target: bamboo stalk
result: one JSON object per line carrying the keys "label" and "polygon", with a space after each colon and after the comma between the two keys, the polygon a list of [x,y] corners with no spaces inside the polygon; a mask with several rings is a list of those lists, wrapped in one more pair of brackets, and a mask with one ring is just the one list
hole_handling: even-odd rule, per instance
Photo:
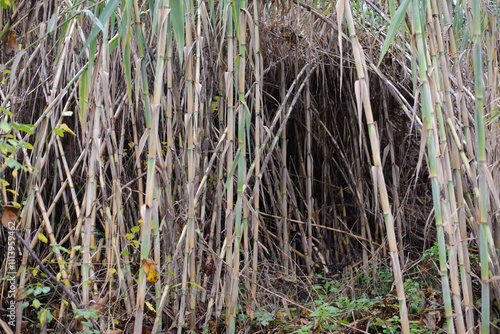
{"label": "bamboo stalk", "polygon": [[477,150],[477,158],[479,165],[479,181],[478,212],[477,216],[479,241],[479,251],[481,270],[481,333],[485,334],[490,332],[490,292],[489,277],[490,271],[489,267],[488,238],[491,234],[487,220],[488,213],[487,206],[488,199],[487,176],[488,171],[485,144],[485,132],[483,102],[483,88],[482,51],[481,12],[480,1],[476,0],[472,0],[472,15],[473,50],[475,85],[475,96],[476,100],[475,111],[475,123]]}
{"label": "bamboo stalk", "polygon": [[[165,53],[165,46],[166,42],[165,37],[160,44],[160,51],[157,63],[153,103],[150,104],[149,90],[146,71],[145,54],[144,46],[145,44],[145,39],[139,24],[139,8],[137,2],[134,2],[134,10],[139,57],[138,65],[142,78],[142,91],[144,99],[145,111],[146,127],[150,129],[148,140],[147,170],[145,199],[144,204],[140,208],[140,215],[142,219],[141,232],[140,262],[142,267],[139,270],[139,279],[137,289],[137,295],[135,316],[134,331],[135,334],[142,333],[143,318],[146,289],[146,274],[143,264],[148,260],[151,247],[151,236],[153,228],[157,228],[152,218],[158,213],[153,211],[157,208],[154,203],[155,199],[156,183],[156,161],[158,124],[160,104],[160,92],[158,85],[162,86],[163,70],[163,56]],[[159,28],[163,32],[165,28],[164,24],[159,24]]]}
{"label": "bamboo stalk", "polygon": [[412,1],[412,21],[414,32],[416,39],[419,64],[419,69],[420,79],[423,85],[422,94],[422,108],[425,120],[425,128],[428,144],[427,146],[428,150],[429,168],[432,190],[439,253],[440,272],[442,284],[443,297],[445,309],[445,314],[447,325],[447,331],[452,333],[456,330],[452,320],[452,309],[447,265],[446,254],[446,249],[443,218],[440,194],[440,184],[442,181],[438,174],[441,167],[437,158],[440,153],[440,149],[436,141],[436,134],[437,132],[435,115],[432,103],[431,91],[426,73],[428,67],[427,62],[427,56],[424,52],[425,46],[420,21],[420,9],[416,1]]}
{"label": "bamboo stalk", "polygon": [[252,310],[256,311],[257,305],[257,286],[259,239],[259,224],[258,224],[260,217],[260,184],[258,176],[260,174],[261,128],[261,92],[262,88],[261,81],[261,69],[262,57],[260,51],[260,25],[259,6],[254,3],[253,10],[254,26],[255,30],[254,35],[254,58],[255,92],[254,109],[255,107],[255,131],[254,135],[255,147],[255,173],[255,182],[253,190],[254,196],[254,201],[253,205],[255,213],[252,216],[252,253]]}
{"label": "bamboo stalk", "polygon": [[311,148],[312,150],[311,125],[311,121],[312,115],[310,104],[310,99],[309,80],[306,83],[306,89],[305,93],[306,97],[306,129],[307,133],[306,140],[306,154],[307,176],[306,188],[307,208],[307,245],[304,244],[307,267],[308,275],[311,280],[313,276],[312,265],[312,231],[313,209],[312,187],[313,169],[313,162]]}
{"label": "bamboo stalk", "polygon": [[[227,261],[231,261],[233,254],[234,212],[234,186],[232,181],[232,177],[229,173],[234,162],[234,133],[235,129],[234,100],[234,48],[233,15],[233,8],[231,0],[228,0],[225,4],[227,37],[227,72],[224,73],[225,89],[225,98],[227,106],[227,118],[226,122],[228,131],[227,139],[228,143],[228,149],[226,159],[226,166],[228,175],[225,218],[226,216],[226,255]],[[233,285],[230,269],[226,273],[224,296],[227,307],[226,317],[231,325],[232,304],[231,299],[231,289]]]}
{"label": "bamboo stalk", "polygon": [[374,184],[378,189],[382,208],[386,224],[387,234],[389,241],[390,253],[396,286],[399,305],[401,324],[403,333],[409,334],[408,310],[407,309],[401,270],[398,255],[398,251],[394,228],[394,219],[392,214],[387,192],[386,185],[382,169],[380,154],[380,145],[377,131],[372,112],[367,79],[367,72],[366,65],[363,59],[363,53],[357,37],[350,7],[349,0],[343,1],[348,26],[349,34],[353,48],[354,55],[358,80],[356,83],[357,89],[360,95],[357,100],[358,108],[361,109],[362,104],[368,128],[375,172],[374,173]]}

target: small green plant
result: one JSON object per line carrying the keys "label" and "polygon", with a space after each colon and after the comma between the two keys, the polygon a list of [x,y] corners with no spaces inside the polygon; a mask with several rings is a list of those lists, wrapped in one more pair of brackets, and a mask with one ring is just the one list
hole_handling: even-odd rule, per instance
{"label": "small green plant", "polygon": [[400,319],[399,321],[399,316],[395,315],[390,318],[386,319],[381,319],[380,317],[376,317],[374,322],[370,324],[370,328],[376,329],[378,333],[379,332],[389,334],[398,333],[401,331],[399,325]]}
{"label": "small green plant", "polygon": [[308,334],[312,333],[312,329],[313,325],[308,325],[303,327],[291,333],[294,334]]}
{"label": "small green plant", "polygon": [[320,329],[324,330],[335,331],[340,329],[336,324],[337,320],[336,318],[342,310],[328,303],[322,303],[314,312],[310,314],[310,317],[314,319],[316,329]]}
{"label": "small green plant", "polygon": [[[76,316],[85,319],[85,320],[81,322],[82,325],[91,328],[94,326],[90,320],[92,318],[97,318],[100,316],[99,315],[95,309],[90,309],[86,310],[82,309],[75,309],[74,311]],[[83,331],[83,334],[99,334],[99,331],[97,331],[93,329],[91,329]]]}
{"label": "small green plant", "polygon": [[[29,172],[33,171],[31,166],[21,164],[17,161],[16,154],[19,149],[33,150],[33,146],[29,143],[18,139],[15,134],[19,132],[24,132],[30,134],[34,134],[33,125],[29,124],[21,124],[11,120],[10,121],[2,120],[0,123],[0,164],[5,165],[11,169],[11,173],[14,178],[18,175],[19,169],[25,172]],[[0,179],[0,183],[10,192],[16,196],[19,196],[18,191],[7,188],[10,184],[4,179]],[[0,107],[3,112],[12,118],[13,114],[4,108]],[[14,205],[19,207],[20,204],[13,202]]]}
{"label": "small green plant", "polygon": [[423,251],[423,260],[425,261],[434,260],[438,260],[439,254],[438,244],[437,243],[433,243],[435,244],[431,247]]}
{"label": "small green plant", "polygon": [[267,327],[274,319],[274,315],[271,313],[265,310],[261,311],[258,311],[254,312],[255,319],[256,323],[264,327]]}

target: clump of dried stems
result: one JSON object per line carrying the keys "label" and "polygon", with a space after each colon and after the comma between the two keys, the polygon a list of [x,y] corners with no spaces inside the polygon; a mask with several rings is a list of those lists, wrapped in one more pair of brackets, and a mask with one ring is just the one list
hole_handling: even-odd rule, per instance
{"label": "clump of dried stems", "polygon": [[[476,0],[454,2],[405,0],[399,2],[339,1],[160,0],[152,1],[112,0],[104,1],[24,0],[1,11],[3,45],[1,98],[3,123],[34,124],[33,134],[1,128],[4,145],[12,138],[29,142],[34,148],[18,147],[11,155],[24,169],[2,162],[2,203],[20,203],[19,232],[31,249],[86,308],[101,304],[98,326],[102,332],[115,330],[119,319],[125,318],[130,332],[195,329],[214,318],[225,320],[227,333],[236,333],[238,311],[250,316],[264,303],[296,303],[270,279],[280,277],[283,288],[293,281],[300,290],[318,273],[332,277],[336,268],[360,261],[367,268],[383,256],[390,256],[399,305],[402,332],[410,333],[403,273],[408,258],[416,259],[426,246],[437,242],[447,332],[489,333],[493,300],[500,301],[499,268],[500,229],[499,38],[499,3]],[[34,281],[33,266],[37,266],[24,246],[17,276],[20,290]],[[67,323],[77,305],[57,297],[60,326]],[[480,272],[471,267],[471,248],[478,248]],[[17,329],[20,334],[23,313],[20,306],[27,297],[18,298]],[[159,280],[151,279],[150,271],[159,271]],[[473,281],[481,284],[481,291],[473,290]],[[483,302],[478,310],[473,302],[479,298]]]}

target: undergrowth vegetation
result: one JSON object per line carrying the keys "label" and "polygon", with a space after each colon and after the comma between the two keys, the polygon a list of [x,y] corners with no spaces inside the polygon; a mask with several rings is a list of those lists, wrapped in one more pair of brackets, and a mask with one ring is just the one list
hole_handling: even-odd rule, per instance
{"label": "undergrowth vegetation", "polygon": [[[301,307],[290,305],[285,308],[273,305],[255,312],[254,329],[274,333],[343,333],[358,328],[370,333],[401,333],[398,302],[394,289],[393,276],[390,267],[381,262],[374,268],[377,274],[375,281],[372,275],[366,272],[358,272],[354,273],[348,270],[334,280],[316,274],[314,283],[306,289],[306,293],[302,295]],[[443,333],[444,309],[442,305],[442,298],[436,263],[437,257],[437,245],[425,251],[424,256],[418,263],[413,263],[406,273],[404,280],[404,285],[407,296],[410,328],[411,333]]]}

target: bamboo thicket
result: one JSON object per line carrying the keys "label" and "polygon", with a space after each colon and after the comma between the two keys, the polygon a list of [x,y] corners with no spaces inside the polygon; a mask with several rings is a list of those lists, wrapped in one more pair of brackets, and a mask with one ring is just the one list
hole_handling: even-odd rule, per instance
{"label": "bamboo thicket", "polygon": [[[499,4],[482,0],[462,1],[340,1],[162,0],[35,1],[1,2],[2,39],[0,140],[2,204],[20,206],[18,231],[30,247],[20,246],[16,280],[20,292],[49,283],[36,274],[42,269],[33,254],[63,283],[82,305],[60,293],[55,282],[50,283],[51,297],[41,295],[41,309],[33,306],[35,295],[19,293],[16,300],[16,333],[28,318],[30,329],[142,333],[267,331],[265,312],[274,312],[273,327],[286,322],[291,332],[309,324],[318,332],[330,320],[347,332],[381,325],[351,312],[349,316],[334,314],[326,321],[316,321],[324,307],[339,307],[339,292],[317,293],[317,285],[350,277],[352,294],[363,279],[377,292],[381,265],[390,262],[395,304],[398,330],[408,334],[418,325],[413,313],[417,292],[406,287],[411,271],[422,267],[422,254],[437,243],[436,259],[440,278],[435,307],[445,314],[432,330],[463,333],[492,332],[499,312],[500,238],[499,41]],[[45,322],[48,311],[58,322]],[[436,281],[422,273],[431,286]],[[356,317],[347,327],[343,320]]]}

